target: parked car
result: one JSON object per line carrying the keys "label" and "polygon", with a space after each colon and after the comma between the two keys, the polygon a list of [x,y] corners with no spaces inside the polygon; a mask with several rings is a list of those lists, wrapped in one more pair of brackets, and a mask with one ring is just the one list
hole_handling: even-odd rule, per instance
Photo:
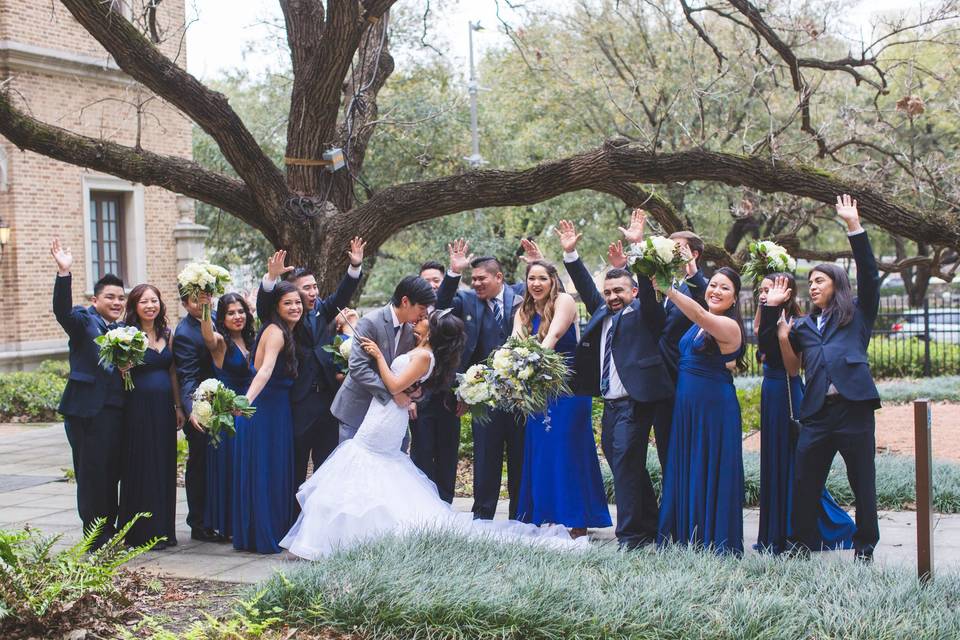
{"label": "parked car", "polygon": [[[929,311],[929,336],[931,340],[945,342],[960,343],[960,308],[946,308]],[[925,334],[925,322],[923,310],[907,312],[890,325],[891,333],[905,337],[916,337],[923,338]]]}

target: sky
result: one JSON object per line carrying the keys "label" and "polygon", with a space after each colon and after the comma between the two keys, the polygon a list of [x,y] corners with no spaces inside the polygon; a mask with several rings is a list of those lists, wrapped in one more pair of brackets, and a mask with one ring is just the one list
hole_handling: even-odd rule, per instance
{"label": "sky", "polygon": [[[188,19],[193,21],[188,28],[188,70],[202,79],[213,78],[230,69],[244,67],[256,73],[281,64],[274,54],[250,49],[249,44],[277,35],[277,30],[264,24],[269,22],[282,24],[282,17],[277,0],[186,0]],[[469,22],[479,20],[484,30],[474,35],[478,53],[487,47],[503,45],[507,40],[499,26],[495,0],[432,0],[431,4],[435,9],[442,4],[433,36],[439,42],[447,44],[442,49],[466,75],[468,48],[467,31]],[[858,0],[848,10],[847,18],[855,30],[857,24],[866,26],[872,12],[897,10],[915,3],[910,0]],[[560,8],[569,4],[569,0],[525,0],[528,5]],[[520,17],[505,6],[506,2],[501,0],[502,16],[511,25],[517,25]],[[416,6],[422,6],[424,0],[416,0]]]}

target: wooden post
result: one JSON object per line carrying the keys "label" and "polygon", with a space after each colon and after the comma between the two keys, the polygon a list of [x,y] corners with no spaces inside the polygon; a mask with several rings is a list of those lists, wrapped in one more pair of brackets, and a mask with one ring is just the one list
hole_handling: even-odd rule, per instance
{"label": "wooden post", "polygon": [[930,402],[926,399],[919,399],[914,402],[915,426],[916,495],[917,515],[917,542],[918,576],[923,583],[933,578],[933,516],[931,424]]}

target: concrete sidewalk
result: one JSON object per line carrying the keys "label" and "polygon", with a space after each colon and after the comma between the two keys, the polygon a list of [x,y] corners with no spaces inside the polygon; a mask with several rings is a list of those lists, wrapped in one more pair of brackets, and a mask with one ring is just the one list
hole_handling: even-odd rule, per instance
{"label": "concrete sidewalk", "polygon": [[[64,470],[72,468],[71,456],[62,425],[42,426],[0,425],[0,529],[22,528],[26,523],[49,534],[63,534],[62,545],[71,543],[80,538],[81,524],[76,512],[75,485],[64,481]],[[298,566],[302,561],[287,553],[268,556],[236,551],[228,544],[204,543],[193,541],[185,524],[186,500],[182,488],[178,494],[178,546],[162,551],[147,553],[133,563],[171,576],[251,583],[267,578],[277,570]],[[912,512],[881,512],[881,540],[875,558],[880,564],[916,566],[916,514]],[[960,571],[960,515],[945,515],[936,517],[935,540],[936,570]],[[744,535],[748,546],[755,540],[759,522],[757,509],[744,510]],[[613,528],[591,531],[591,536],[598,544],[613,543]],[[821,554],[822,561],[852,561],[852,552]],[[458,497],[453,505],[464,512],[470,509],[472,500]],[[506,502],[501,502],[497,518],[506,518]]]}

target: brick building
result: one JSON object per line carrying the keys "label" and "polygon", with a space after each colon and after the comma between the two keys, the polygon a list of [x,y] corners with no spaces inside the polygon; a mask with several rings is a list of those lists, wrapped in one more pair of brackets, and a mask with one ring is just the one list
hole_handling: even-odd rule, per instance
{"label": "brick building", "polygon": [[[0,370],[26,369],[44,359],[65,356],[67,339],[52,314],[51,303],[56,266],[49,254],[49,241],[57,235],[73,253],[74,303],[85,304],[99,275],[110,271],[122,276],[128,288],[142,281],[157,285],[168,306],[168,320],[175,321],[179,310],[175,279],[179,266],[201,253],[206,229],[194,223],[193,201],[165,190],[136,184],[20,150],[0,135],[0,217],[10,232],[0,263]],[[143,148],[163,154],[191,157],[191,123],[178,111],[130,79],[60,3],[47,0],[0,0],[0,82],[9,81],[21,106],[39,120],[85,135],[134,146],[138,131]],[[185,67],[184,0],[167,0],[158,6],[157,20],[167,37],[160,48]]]}

